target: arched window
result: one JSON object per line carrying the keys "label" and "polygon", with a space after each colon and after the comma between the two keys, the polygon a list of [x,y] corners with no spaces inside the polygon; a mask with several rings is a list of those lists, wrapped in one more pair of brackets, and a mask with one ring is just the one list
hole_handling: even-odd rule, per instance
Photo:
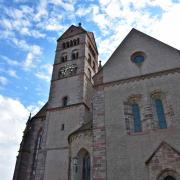
{"label": "arched window", "polygon": [[176,171],[167,169],[168,170],[164,170],[157,178],[157,180],[179,180],[180,178],[180,176]]}
{"label": "arched window", "polygon": [[163,179],[165,180],[177,180],[175,178],[171,176],[168,176]]}
{"label": "arched window", "polygon": [[73,41],[73,45],[76,46],[77,45],[77,41],[74,39]]}
{"label": "arched window", "polygon": [[90,180],[90,158],[89,153],[86,153],[83,158],[83,162],[82,173],[82,180]]}
{"label": "arched window", "polygon": [[61,57],[61,62],[66,62],[67,60],[67,53],[63,53]]}
{"label": "arched window", "polygon": [[137,103],[133,103],[132,106],[132,111],[134,122],[134,132],[141,132],[142,131],[141,122],[140,109],[138,104]]}
{"label": "arched window", "polygon": [[62,98],[62,106],[64,107],[68,105],[68,97],[66,96]]}
{"label": "arched window", "polygon": [[158,120],[159,126],[159,128],[164,129],[162,128],[167,128],[167,125],[165,116],[163,104],[161,99],[159,98],[157,98],[154,100],[156,112]]}
{"label": "arched window", "polygon": [[34,176],[36,172],[37,162],[39,149],[41,148],[42,137],[43,131],[42,133],[42,129],[41,127],[38,133],[37,138],[35,142],[34,152],[33,157],[32,172],[32,176]]}
{"label": "arched window", "polygon": [[91,56],[92,55],[88,54],[88,62],[91,66]]}
{"label": "arched window", "polygon": [[79,152],[76,157],[73,158],[74,174],[74,179],[83,180],[90,180],[91,178],[91,164],[90,155],[88,151],[83,148],[79,151]]}
{"label": "arched window", "polygon": [[92,67],[94,71],[96,70],[95,63],[93,60],[93,66]]}
{"label": "arched window", "polygon": [[79,44],[79,38],[77,38],[77,44]]}
{"label": "arched window", "polygon": [[67,48],[66,47],[66,44],[64,42],[63,44],[63,49]]}
{"label": "arched window", "polygon": [[69,48],[69,44],[70,46],[69,42],[66,42],[66,47]]}
{"label": "arched window", "polygon": [[77,50],[73,50],[75,51],[72,51],[72,60],[78,59],[79,55],[78,51]]}
{"label": "arched window", "polygon": [[88,69],[88,77],[91,81],[91,71],[92,70]]}
{"label": "arched window", "polygon": [[73,45],[73,41],[71,39],[70,44],[71,48]]}

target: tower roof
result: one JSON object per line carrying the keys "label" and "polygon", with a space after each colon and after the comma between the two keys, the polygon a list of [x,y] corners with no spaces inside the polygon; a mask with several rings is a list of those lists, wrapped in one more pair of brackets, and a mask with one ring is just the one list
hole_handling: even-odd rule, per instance
{"label": "tower roof", "polygon": [[84,29],[81,25],[81,24],[80,22],[78,26],[72,25],[56,40],[58,41],[63,40],[74,36],[80,34],[87,34],[87,35],[91,41],[97,53],[98,53],[97,46],[95,40],[95,38],[93,32],[89,32]]}
{"label": "tower roof", "polygon": [[87,32],[84,28],[83,29],[81,25],[78,26],[72,25],[58,38],[57,42],[58,41],[71,37],[72,36],[73,36],[83,33],[87,33]]}

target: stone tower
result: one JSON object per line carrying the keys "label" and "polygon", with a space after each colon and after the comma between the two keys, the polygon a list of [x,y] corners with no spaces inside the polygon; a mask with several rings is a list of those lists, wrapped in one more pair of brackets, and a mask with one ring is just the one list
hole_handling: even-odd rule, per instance
{"label": "stone tower", "polygon": [[71,149],[68,140],[70,134],[74,134],[75,131],[85,126],[85,127],[89,126],[89,122],[92,122],[92,109],[93,83],[92,77],[98,70],[98,53],[94,36],[92,32],[89,32],[80,26],[70,26],[57,41],[57,46],[56,50],[49,96],[49,100],[41,110],[33,117],[28,120],[27,124],[20,147],[19,153],[17,157],[16,165],[14,173],[13,180],[35,180],[50,179],[66,180],[70,177],[71,159]]}
{"label": "stone tower", "polygon": [[84,124],[92,120],[91,105],[91,99],[93,91],[93,83],[92,76],[97,72],[98,66],[98,54],[94,37],[92,33],[85,30],[81,27],[81,24],[77,27],[73,25],[57,40],[57,46],[54,65],[51,84],[46,119],[48,123],[47,132],[47,136],[45,148],[47,152],[46,157],[44,179],[61,179],[63,180],[68,179],[69,161],[69,155],[68,138],[69,134]]}

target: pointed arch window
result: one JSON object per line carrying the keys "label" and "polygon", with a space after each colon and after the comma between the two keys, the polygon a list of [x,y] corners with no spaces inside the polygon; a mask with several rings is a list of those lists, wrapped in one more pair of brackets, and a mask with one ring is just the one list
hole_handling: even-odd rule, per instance
{"label": "pointed arch window", "polygon": [[32,169],[31,176],[34,176],[36,173],[37,162],[39,149],[41,149],[42,138],[43,132],[41,127],[37,135],[37,140],[36,138],[34,149],[33,160]]}
{"label": "pointed arch window", "polygon": [[134,123],[134,132],[141,132],[142,130],[141,122],[140,109],[138,104],[136,103],[134,103],[130,106],[132,106],[132,111]]}
{"label": "pointed arch window", "polygon": [[82,179],[85,180],[90,180],[90,157],[88,152],[83,158],[83,162],[82,173]]}
{"label": "pointed arch window", "polygon": [[156,98],[155,100],[154,98],[155,107],[158,120],[159,126],[159,128],[163,129],[168,127],[167,126],[167,125],[165,116],[163,104],[161,99],[160,98]]}
{"label": "pointed arch window", "polygon": [[88,151],[86,149],[82,148],[78,153],[76,157],[73,158],[74,174],[74,179],[83,180],[90,180],[91,178],[91,160],[90,155]]}

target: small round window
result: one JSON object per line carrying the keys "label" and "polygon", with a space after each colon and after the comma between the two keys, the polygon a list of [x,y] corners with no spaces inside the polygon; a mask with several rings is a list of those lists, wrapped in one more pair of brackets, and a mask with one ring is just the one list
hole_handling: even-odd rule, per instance
{"label": "small round window", "polygon": [[135,52],[131,57],[131,61],[137,65],[140,65],[144,62],[145,58],[145,53],[141,52]]}

